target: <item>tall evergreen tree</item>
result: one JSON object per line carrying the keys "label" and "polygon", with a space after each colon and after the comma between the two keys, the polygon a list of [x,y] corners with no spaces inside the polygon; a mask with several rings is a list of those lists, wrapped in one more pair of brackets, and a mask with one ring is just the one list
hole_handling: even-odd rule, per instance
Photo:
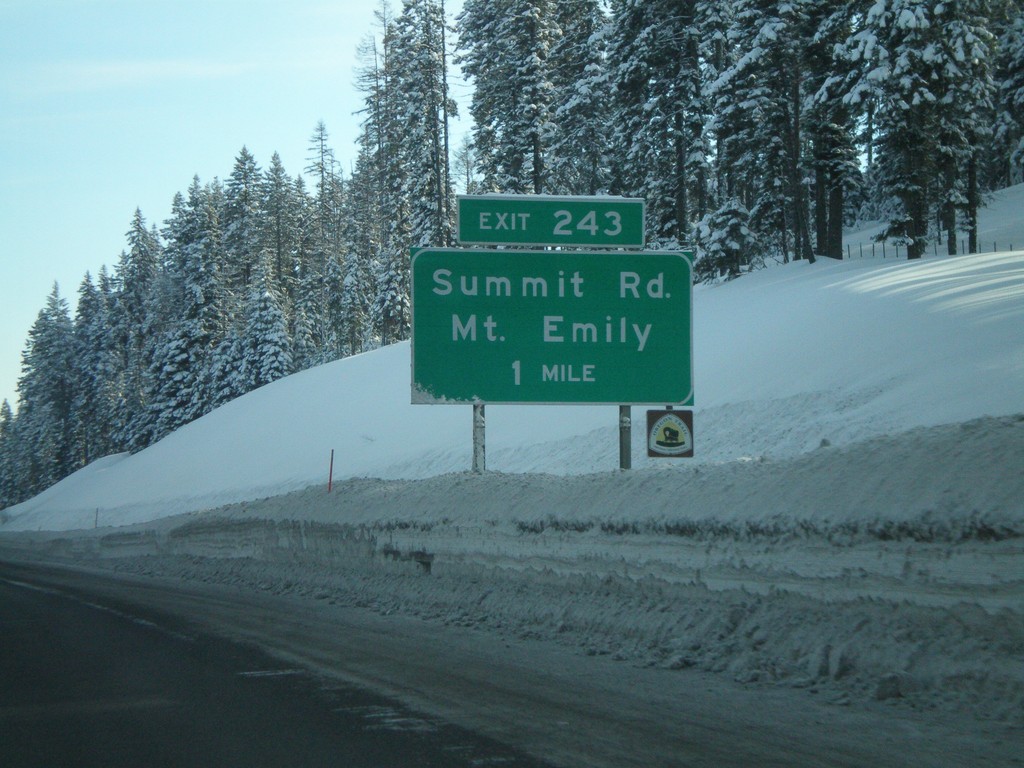
{"label": "tall evergreen tree", "polygon": [[704,71],[700,65],[695,2],[621,0],[613,5],[613,21],[609,47],[610,70],[616,96],[614,141],[619,158],[615,190],[647,199],[648,206],[648,226],[654,239],[665,244],[682,242],[688,237],[693,219],[707,209],[706,150],[704,144],[705,107],[703,84]]}
{"label": "tall evergreen tree", "polygon": [[24,461],[18,470],[25,473],[22,479],[24,490],[29,494],[37,493],[70,473],[77,467],[75,453],[74,390],[74,333],[68,305],[56,284],[31,328],[22,358],[22,375],[18,383],[19,402],[18,417],[20,436],[19,442],[24,454]]}
{"label": "tall evergreen tree", "polygon": [[0,405],[0,511],[20,501],[18,482],[16,472],[16,455],[19,449],[15,441],[14,416],[8,400],[5,398]]}
{"label": "tall evergreen tree", "polygon": [[76,444],[76,464],[81,466],[114,451],[115,420],[121,379],[118,356],[110,321],[110,306],[111,298],[109,280],[104,270],[101,274],[98,288],[87,273],[80,286],[74,328],[74,382],[75,390],[73,404]]}
{"label": "tall evergreen tree", "polygon": [[554,90],[549,55],[558,35],[552,0],[467,0],[459,17],[459,61],[465,74],[474,80],[474,89],[469,111],[474,120],[473,133],[484,188],[490,191],[541,194],[548,190],[546,156],[553,127]]}
{"label": "tall evergreen tree", "polygon": [[998,83],[998,103],[995,127],[994,157],[990,163],[992,167],[990,174],[994,185],[1006,186],[1024,181],[1024,13],[1018,7],[1000,37],[997,75]]}
{"label": "tall evergreen tree", "polygon": [[[348,187],[350,193],[346,196],[347,244],[347,257],[342,285],[342,315],[345,325],[342,337],[346,354],[356,354],[370,344],[372,335],[371,304],[376,293],[373,266],[382,251],[382,245],[386,238],[384,231],[385,221],[377,181],[375,145],[364,130],[361,137],[357,162]],[[299,364],[300,335],[293,333],[296,349],[296,363]]]}
{"label": "tall evergreen tree", "polygon": [[813,175],[813,211],[816,252],[837,259],[842,259],[842,236],[846,213],[847,193],[857,191],[863,182],[856,145],[858,112],[845,103],[842,97],[855,73],[849,62],[837,53],[852,33],[855,19],[865,12],[863,0],[828,0],[809,5],[810,27],[814,31],[809,44],[803,49],[807,75],[806,132],[812,147],[810,164]]}
{"label": "tall evergreen tree", "polygon": [[934,40],[935,32],[930,4],[906,0],[881,0],[869,9],[862,27],[847,42],[847,54],[853,62],[860,64],[859,77],[846,98],[853,107],[870,98],[876,106],[877,129],[875,173],[878,179],[880,193],[889,200],[882,203],[892,211],[886,235],[900,238],[906,243],[908,258],[918,258],[923,254],[928,232],[931,183],[936,176],[938,152],[936,138],[938,134],[937,98],[932,89],[933,76],[938,76],[925,52]]}
{"label": "tall evergreen tree", "polygon": [[224,284],[228,294],[240,304],[244,299],[261,251],[262,220],[261,211],[263,177],[253,156],[244,145],[236,158],[234,167],[226,183],[221,225],[223,233],[224,261]]}
{"label": "tall evergreen tree", "polygon": [[211,390],[212,352],[226,334],[227,326],[224,310],[222,275],[224,256],[218,213],[220,206],[219,192],[216,184],[205,188],[195,179],[190,190],[188,203],[168,225],[168,252],[173,255],[181,286],[179,313],[165,334],[151,365],[151,379],[155,388],[149,406],[152,422],[152,441],[210,411],[215,399]]}
{"label": "tall evergreen tree", "polygon": [[255,389],[290,374],[293,370],[292,347],[285,316],[278,296],[272,286],[266,268],[261,268],[247,300],[247,320],[243,342],[248,389]]}
{"label": "tall evergreen tree", "polygon": [[387,79],[401,106],[400,119],[387,136],[403,169],[401,195],[407,199],[410,212],[409,246],[449,246],[453,240],[454,212],[448,141],[448,120],[456,108],[448,96],[447,26],[440,0],[405,0],[402,12],[395,22],[393,41],[394,50],[390,62],[393,74]]}
{"label": "tall evergreen tree", "polygon": [[126,450],[136,444],[135,433],[145,419],[148,370],[157,333],[155,326],[158,320],[152,313],[156,286],[164,259],[158,233],[153,229],[149,229],[140,210],[136,209],[126,236],[128,248],[121,254],[113,279],[113,293],[110,309],[110,321],[116,349],[120,356],[118,366],[121,372],[120,396],[116,404],[114,446],[116,450]]}
{"label": "tall evergreen tree", "polygon": [[285,170],[279,154],[275,152],[262,178],[260,202],[262,231],[260,241],[260,249],[270,255],[274,281],[287,296],[289,305],[294,306],[298,273],[296,261],[300,236],[298,230],[302,217],[294,183]]}
{"label": "tall evergreen tree", "polygon": [[554,90],[552,128],[548,141],[551,147],[548,160],[550,192],[560,194],[582,194],[595,195],[610,188],[611,116],[611,86],[607,69],[606,39],[609,23],[600,0],[568,0],[555,4],[556,23],[561,33],[554,44],[551,53],[552,86]]}

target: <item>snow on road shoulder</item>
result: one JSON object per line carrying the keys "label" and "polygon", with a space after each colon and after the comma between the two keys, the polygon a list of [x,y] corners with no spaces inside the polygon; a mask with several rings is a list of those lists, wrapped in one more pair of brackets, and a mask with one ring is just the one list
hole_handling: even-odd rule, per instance
{"label": "snow on road shoulder", "polygon": [[693,667],[725,674],[744,684],[803,687],[839,705],[876,700],[1024,728],[1024,577],[1019,566],[1024,558],[1024,474],[1007,470],[1024,465],[1024,417],[1014,416],[923,428],[783,459],[761,457],[692,467],[583,475],[460,473],[416,480],[349,479],[329,493],[318,487],[127,528],[3,537],[39,553],[71,555],[129,570],[232,584],[478,628],[489,633],[545,638],[626,662],[672,670]]}

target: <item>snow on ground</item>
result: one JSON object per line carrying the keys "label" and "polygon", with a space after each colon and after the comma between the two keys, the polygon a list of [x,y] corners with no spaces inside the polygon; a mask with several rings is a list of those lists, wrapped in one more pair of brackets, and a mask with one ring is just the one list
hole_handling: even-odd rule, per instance
{"label": "snow on ground", "polygon": [[[632,472],[618,472],[618,411],[609,407],[487,407],[487,474],[471,474],[471,408],[410,405],[409,346],[403,343],[290,376],[224,406],[137,455],[102,459],[22,505],[3,511],[0,545],[107,561],[116,567],[245,585],[573,644],[585,651],[670,669],[693,666],[723,672],[747,684],[779,684],[824,692],[839,704],[866,698],[962,713],[1024,728],[1024,264],[1024,251],[907,261],[872,259],[779,265],[722,285],[695,288],[696,459],[649,459],[635,426]],[[1024,185],[997,194],[982,218],[982,238],[1024,244]],[[333,448],[335,489],[327,494],[328,461]],[[634,425],[643,423],[643,408],[633,407]]]}

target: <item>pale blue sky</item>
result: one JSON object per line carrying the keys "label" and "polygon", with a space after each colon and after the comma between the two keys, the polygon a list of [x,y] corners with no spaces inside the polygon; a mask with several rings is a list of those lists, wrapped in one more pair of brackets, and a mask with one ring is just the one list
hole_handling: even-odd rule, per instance
{"label": "pale blue sky", "polygon": [[[306,164],[308,142],[319,120],[325,122],[335,154],[348,174],[360,118],[352,114],[362,106],[354,86],[358,44],[375,32],[374,11],[380,4],[359,0],[0,0],[0,396],[16,407],[16,387],[25,339],[55,280],[73,308],[78,286],[87,270],[95,276],[102,264],[112,270],[125,246],[124,235],[138,206],[149,223],[164,224],[175,192],[185,192],[196,173],[203,182],[227,177],[243,144],[264,169],[277,150],[290,176],[299,175]],[[453,93],[461,104],[467,87],[456,82]],[[447,0],[449,19],[462,0]],[[401,9],[401,0],[391,0],[392,11]]]}

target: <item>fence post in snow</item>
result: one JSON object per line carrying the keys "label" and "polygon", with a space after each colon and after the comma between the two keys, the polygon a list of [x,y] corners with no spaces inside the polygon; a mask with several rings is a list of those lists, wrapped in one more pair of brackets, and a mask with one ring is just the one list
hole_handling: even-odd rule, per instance
{"label": "fence post in snow", "polygon": [[330,456],[329,471],[329,475],[327,491],[330,494],[332,490],[333,474],[334,452],[334,449],[331,449]]}

